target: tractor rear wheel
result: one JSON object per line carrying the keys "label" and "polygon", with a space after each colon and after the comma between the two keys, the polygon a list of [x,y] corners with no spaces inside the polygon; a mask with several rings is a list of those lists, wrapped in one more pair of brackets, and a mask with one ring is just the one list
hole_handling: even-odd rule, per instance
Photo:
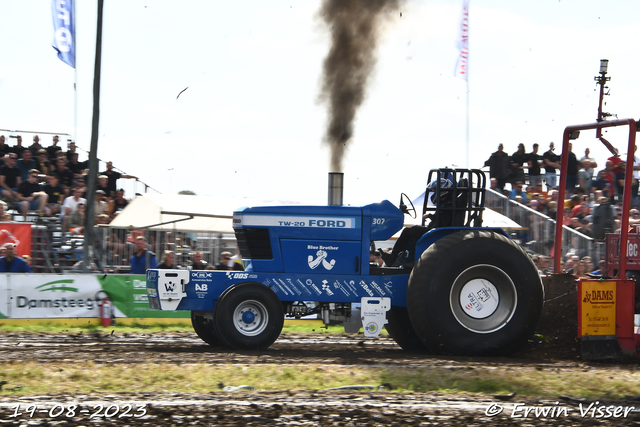
{"label": "tractor rear wheel", "polygon": [[437,353],[448,353],[462,355],[503,355],[513,352],[526,343],[533,334],[542,313],[544,293],[539,273],[528,255],[515,243],[503,235],[491,231],[471,230],[455,232],[437,241],[424,252],[413,269],[409,281],[407,293],[408,313],[415,331],[430,351]]}
{"label": "tractor rear wheel", "polygon": [[268,348],[280,335],[284,322],[284,313],[281,301],[273,291],[263,284],[246,282],[232,286],[222,294],[214,309],[214,323],[216,327],[216,335],[230,347],[239,350],[262,350]]}
{"label": "tractor rear wheel", "polygon": [[198,337],[208,344],[212,346],[220,346],[222,343],[219,338],[215,334],[215,332],[212,320],[204,316],[200,315],[196,315],[196,311],[191,311],[191,319],[192,325]]}
{"label": "tractor rear wheel", "polygon": [[390,310],[387,313],[387,319],[388,323],[384,326],[389,334],[403,350],[410,351],[422,351],[426,350],[426,347],[414,330],[406,307],[392,306]]}

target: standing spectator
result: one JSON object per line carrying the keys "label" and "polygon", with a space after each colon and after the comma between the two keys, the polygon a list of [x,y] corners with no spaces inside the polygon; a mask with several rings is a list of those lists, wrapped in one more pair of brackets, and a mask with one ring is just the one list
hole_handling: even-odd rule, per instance
{"label": "standing spectator", "polygon": [[42,189],[38,181],[38,177],[39,171],[36,169],[32,169],[27,177],[27,180],[21,183],[18,188],[18,200],[20,200],[20,210],[26,222],[28,210],[32,210],[33,211],[37,209],[40,216],[44,216],[44,208],[47,202],[48,196]]}
{"label": "standing spectator", "polygon": [[543,163],[543,158],[538,152],[539,148],[539,144],[535,143],[533,145],[533,151],[526,156],[528,163],[528,168],[529,180],[530,186],[538,190],[538,185],[542,186],[542,182],[541,167]]}
{"label": "standing spectator", "polygon": [[43,187],[43,191],[47,194],[48,198],[47,204],[45,207],[45,215],[50,216],[60,213],[62,204],[65,198],[64,191],[60,185],[59,187],[57,175],[53,174],[49,174],[47,177],[48,183]]}
{"label": "standing spectator", "polygon": [[497,187],[501,192],[504,191],[504,187],[508,180],[509,176],[509,155],[503,151],[503,144],[499,144],[497,151],[491,154],[490,158],[485,162],[485,166],[489,166],[490,170],[490,177],[497,179]]}
{"label": "standing spectator", "polygon": [[[616,175],[616,182],[617,186],[616,190],[618,195],[618,202],[622,203],[624,192],[626,173],[626,162],[623,161],[618,164],[618,171]],[[638,180],[632,177],[631,192],[632,198],[638,194]]]}
{"label": "standing spectator", "polygon": [[191,269],[194,270],[206,270],[207,268],[207,262],[203,260],[203,257],[201,252],[199,251],[195,251],[197,252],[194,252],[192,257],[193,261],[191,265]]}
{"label": "standing spectator", "polygon": [[0,273],[33,273],[27,262],[22,258],[15,256],[15,246],[11,243],[6,243],[3,247],[5,255],[0,258]]}
{"label": "standing spectator", "polygon": [[26,148],[22,146],[22,138],[19,134],[16,138],[17,144],[9,149],[11,152],[15,153],[18,158],[21,158],[23,153],[26,149]]}
{"label": "standing spectator", "polygon": [[28,147],[29,151],[32,153],[32,157],[36,157],[39,150],[44,148],[40,143],[39,137],[38,135],[34,135],[32,145]]}
{"label": "standing spectator", "polygon": [[5,137],[4,135],[0,135],[0,157],[3,157],[10,153],[10,147],[6,144]]}
{"label": "standing spectator", "polygon": [[575,188],[578,182],[577,178],[579,167],[577,158],[575,154],[572,150],[572,144],[570,141],[569,146],[569,150],[567,156],[568,161],[567,163],[566,184],[565,188],[571,192],[575,191]]}
{"label": "standing spectator", "polygon": [[590,160],[586,159],[581,162],[582,168],[578,172],[577,179],[578,177],[578,185],[584,190],[587,195],[591,194],[592,187],[593,173],[593,169]]}
{"label": "standing spectator", "polygon": [[13,152],[9,154],[4,166],[0,170],[0,187],[2,187],[2,195],[6,198],[9,203],[13,203],[17,196],[17,188],[21,181],[20,172],[16,165],[17,155]]}
{"label": "standing spectator", "polygon": [[[525,180],[525,174],[524,170],[527,164],[527,156],[525,152],[525,147],[523,143],[520,143],[516,152],[513,153],[510,159],[511,171],[511,178],[512,182],[522,181],[524,184]],[[527,203],[524,200],[523,203]]]}
{"label": "standing spectator", "polygon": [[33,158],[32,159],[32,154],[30,150],[23,150],[22,158],[18,160],[16,165],[20,172],[22,181],[27,181],[29,174],[32,169],[37,169],[37,164]]}
{"label": "standing spectator", "polygon": [[67,230],[68,216],[78,208],[76,207],[80,204],[86,205],[86,199],[81,196],[83,192],[83,188],[79,187],[74,187],[72,196],[65,198],[62,207],[60,217],[60,221],[62,224],[63,230]]}
{"label": "standing spectator", "polygon": [[552,188],[555,189],[557,188],[557,175],[556,170],[560,168],[560,157],[554,153],[554,142],[551,142],[549,146],[549,150],[543,154],[543,159],[545,170],[545,177],[546,183],[548,190]]}
{"label": "standing spectator", "polygon": [[[585,156],[583,156],[580,160],[580,162],[583,162],[585,160],[589,160],[592,168],[597,168],[598,166],[597,162],[594,158],[590,157],[590,150],[591,149],[587,148],[585,150]],[[595,171],[591,171],[593,175],[593,173]]]}
{"label": "standing spectator", "polygon": [[155,255],[151,252],[146,250],[146,239],[142,236],[137,236],[135,242],[136,247],[136,251],[130,260],[131,274],[146,274],[147,268],[152,269],[157,269],[157,263]]}
{"label": "standing spectator", "polygon": [[161,262],[157,267],[159,269],[175,269],[174,260],[175,256],[173,251],[167,250],[165,250],[162,257]]}
{"label": "standing spectator", "polygon": [[68,162],[67,166],[74,175],[74,179],[78,180],[77,179],[82,176],[85,171],[88,167],[88,161],[82,162],[78,161],[79,156],[77,152],[71,155],[71,160]]}
{"label": "standing spectator", "polygon": [[113,165],[111,161],[106,163],[107,170],[100,174],[108,177],[108,193],[107,193],[109,197],[114,197],[117,187],[117,180],[121,178],[126,179],[133,179],[137,180],[138,178],[132,175],[122,174],[114,170]]}
{"label": "standing spectator", "polygon": [[48,155],[49,159],[55,159],[56,157],[56,153],[61,150],[59,146],[58,147],[59,137],[58,135],[54,135],[52,139],[52,145],[51,145],[46,148]]}
{"label": "standing spectator", "polygon": [[68,149],[66,153],[67,162],[68,161],[70,161],[74,153],[76,153],[76,147],[77,149],[75,142],[72,141],[68,143]]}

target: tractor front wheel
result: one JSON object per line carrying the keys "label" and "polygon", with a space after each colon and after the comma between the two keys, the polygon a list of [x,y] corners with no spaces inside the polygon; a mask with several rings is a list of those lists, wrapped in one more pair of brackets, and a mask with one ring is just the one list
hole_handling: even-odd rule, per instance
{"label": "tractor front wheel", "polygon": [[284,322],[284,313],[281,301],[274,292],[265,285],[247,282],[234,285],[223,293],[216,305],[214,311],[214,323],[216,327],[216,334],[230,347],[239,350],[262,350],[268,348],[280,335]]}

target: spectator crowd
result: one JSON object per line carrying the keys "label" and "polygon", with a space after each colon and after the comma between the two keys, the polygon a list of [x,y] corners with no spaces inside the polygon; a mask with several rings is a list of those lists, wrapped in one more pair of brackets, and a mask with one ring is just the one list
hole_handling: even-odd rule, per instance
{"label": "spectator crowd", "polygon": [[[0,135],[0,222],[29,221],[55,223],[64,236],[65,241],[81,240],[87,223],[87,202],[90,190],[95,194],[94,225],[109,224],[129,203],[124,190],[118,186],[118,179],[138,179],[137,177],[116,171],[111,161],[107,162],[104,170],[90,171],[88,161],[81,161],[75,142],[70,142],[64,151],[59,145],[59,135],[52,136],[51,146],[42,146],[38,135],[34,135],[32,144],[24,147],[21,135],[15,135],[16,145],[8,145],[4,135]],[[132,274],[144,274],[147,268],[190,268],[199,270],[214,269],[243,270],[241,257],[224,251],[220,256],[220,262],[210,266],[203,258],[203,253],[195,249],[195,233],[179,233],[132,230],[101,229],[96,235],[96,242],[104,251],[104,258],[110,265],[129,266]],[[30,256],[17,257],[12,243],[0,246],[0,272],[32,272]],[[73,255],[74,261],[80,259],[71,269],[82,268],[81,251],[76,251]],[[93,189],[88,188],[90,174],[94,174],[96,185]],[[157,248],[160,255],[159,263],[150,248]]]}
{"label": "spectator crowd", "polygon": [[[551,219],[562,221],[563,225],[596,241],[603,241],[605,233],[619,232],[623,215],[629,215],[629,225],[640,224],[640,197],[638,193],[638,184],[640,177],[640,159],[634,154],[634,165],[629,165],[618,155],[596,160],[591,155],[588,147],[580,158],[575,154],[571,142],[567,156],[567,165],[565,195],[565,200],[558,200],[560,177],[561,155],[556,153],[554,143],[550,142],[548,150],[540,153],[539,144],[533,144],[531,151],[527,152],[523,143],[519,144],[516,151],[511,154],[505,153],[503,144],[499,144],[497,151],[493,152],[484,164],[489,170],[491,189],[509,199]],[[561,262],[563,270],[579,276],[589,273],[598,274],[602,267],[600,258],[594,263],[589,253],[579,253],[572,247],[563,255]],[[631,207],[629,212],[623,212],[623,198],[627,166],[633,168],[633,178],[631,186]],[[533,260],[541,271],[550,272],[552,262],[548,255],[536,254]]]}

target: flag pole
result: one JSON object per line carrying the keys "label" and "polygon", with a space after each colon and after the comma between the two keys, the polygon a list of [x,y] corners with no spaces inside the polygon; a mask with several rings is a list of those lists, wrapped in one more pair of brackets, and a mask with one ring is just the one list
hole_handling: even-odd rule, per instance
{"label": "flag pole", "polygon": [[94,233],[95,215],[95,199],[98,164],[97,154],[99,130],[101,64],[102,40],[103,14],[104,0],[98,0],[97,7],[97,17],[96,46],[94,72],[93,97],[93,112],[91,142],[89,154],[89,170],[87,186],[87,205],[85,221],[84,246],[82,269],[83,273],[89,273],[91,269],[91,265],[94,254],[95,237]]}
{"label": "flag pole", "polygon": [[[74,131],[73,136],[75,143],[78,139],[77,135],[78,123],[78,104],[77,81],[77,58],[74,58],[74,86],[73,84],[74,92]],[[76,57],[77,47],[77,41],[76,37],[77,31],[76,6],[76,2],[73,2],[72,6],[74,23],[73,28],[74,54]]]}

